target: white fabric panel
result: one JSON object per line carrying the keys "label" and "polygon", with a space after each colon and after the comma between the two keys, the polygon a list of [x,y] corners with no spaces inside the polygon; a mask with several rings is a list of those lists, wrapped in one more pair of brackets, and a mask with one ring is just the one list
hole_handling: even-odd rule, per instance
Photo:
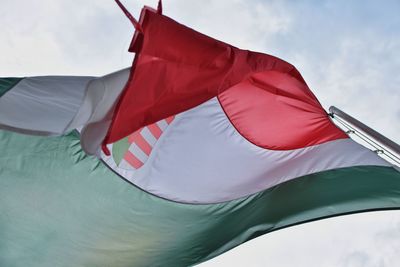
{"label": "white fabric panel", "polygon": [[88,85],[84,101],[77,115],[72,123],[76,125],[80,124],[84,122],[86,125],[81,132],[81,143],[82,147],[86,153],[92,155],[100,153],[100,145],[104,139],[112,119],[112,114],[118,99],[128,80],[130,72],[130,68],[127,68],[93,80]]}
{"label": "white fabric panel", "polygon": [[87,83],[94,77],[64,76],[42,76],[40,77],[32,77],[23,79],[13,88],[0,98],[0,128],[29,134],[58,135],[75,128],[67,127],[77,112],[83,100]]}
{"label": "white fabric panel", "polygon": [[389,164],[372,152],[350,139],[344,139],[328,142],[320,145],[287,151],[274,151],[261,148],[249,142],[240,135],[231,124],[222,109],[217,99],[215,98],[193,109],[178,115],[172,123],[161,136],[144,166],[133,172],[120,169],[112,163],[112,157],[102,156],[116,171],[133,183],[145,190],[161,197],[180,202],[191,203],[213,203],[227,201],[245,196],[261,191],[297,177],[331,169],[361,165],[377,165],[388,166]]}

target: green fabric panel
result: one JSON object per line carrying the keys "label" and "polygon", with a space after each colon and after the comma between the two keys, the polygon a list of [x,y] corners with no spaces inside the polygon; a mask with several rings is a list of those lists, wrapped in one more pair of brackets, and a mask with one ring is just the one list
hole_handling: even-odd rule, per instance
{"label": "green fabric panel", "polygon": [[77,136],[73,134],[61,137],[35,137],[0,131],[0,266],[25,267],[111,266],[115,267],[142,266],[189,266],[215,256],[259,235],[298,223],[341,214],[380,209],[394,209],[400,207],[400,173],[389,167],[356,167],[339,169],[306,176],[285,183],[260,193],[234,201],[219,204],[197,205],[180,204],[155,197],[124,181],[96,159],[85,155],[82,151]]}
{"label": "green fabric panel", "polygon": [[1,97],[8,91],[14,87],[19,81],[23,79],[24,78],[0,78],[0,97]]}
{"label": "green fabric panel", "polygon": [[113,144],[112,148],[112,152],[113,158],[116,164],[119,165],[125,154],[129,148],[130,144],[128,140],[128,137],[126,137],[117,142]]}

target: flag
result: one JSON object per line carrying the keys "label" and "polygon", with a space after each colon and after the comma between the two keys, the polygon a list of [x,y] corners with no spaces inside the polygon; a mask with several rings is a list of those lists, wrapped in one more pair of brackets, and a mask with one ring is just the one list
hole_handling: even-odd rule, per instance
{"label": "flag", "polygon": [[[195,32],[146,7],[140,19],[141,32],[136,33],[131,49],[137,53],[133,67],[101,77],[56,77],[4,78],[0,80],[0,149],[0,266],[190,266],[207,260],[260,235],[295,225],[334,216],[368,211],[400,208],[400,174],[393,166],[351,139],[333,123],[296,69],[291,65],[272,56],[241,50]],[[168,43],[167,35],[174,36],[175,44]]]}

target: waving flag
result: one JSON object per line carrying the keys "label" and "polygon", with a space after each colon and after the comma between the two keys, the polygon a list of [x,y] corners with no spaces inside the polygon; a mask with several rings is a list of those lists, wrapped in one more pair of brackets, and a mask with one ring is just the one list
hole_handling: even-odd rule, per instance
{"label": "waving flag", "polygon": [[369,150],[353,141],[331,121],[296,69],[291,65],[272,56],[238,49],[198,33],[149,8],[144,8],[131,49],[137,53],[133,67],[101,77],[41,77],[0,79],[0,127],[9,131],[0,131],[0,260],[1,266],[188,266],[207,260],[259,235],[301,223],[339,215],[367,211],[400,208],[400,173],[391,165]]}

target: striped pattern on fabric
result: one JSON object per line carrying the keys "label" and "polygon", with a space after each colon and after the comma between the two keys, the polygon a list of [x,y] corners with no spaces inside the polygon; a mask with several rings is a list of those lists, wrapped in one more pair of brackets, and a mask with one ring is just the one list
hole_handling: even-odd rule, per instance
{"label": "striped pattern on fabric", "polygon": [[133,170],[140,169],[146,161],[150,155],[154,146],[163,133],[166,129],[172,122],[176,116],[172,116],[165,119],[142,128],[127,137],[128,142],[129,146],[125,152],[121,161],[117,166],[124,169]]}

